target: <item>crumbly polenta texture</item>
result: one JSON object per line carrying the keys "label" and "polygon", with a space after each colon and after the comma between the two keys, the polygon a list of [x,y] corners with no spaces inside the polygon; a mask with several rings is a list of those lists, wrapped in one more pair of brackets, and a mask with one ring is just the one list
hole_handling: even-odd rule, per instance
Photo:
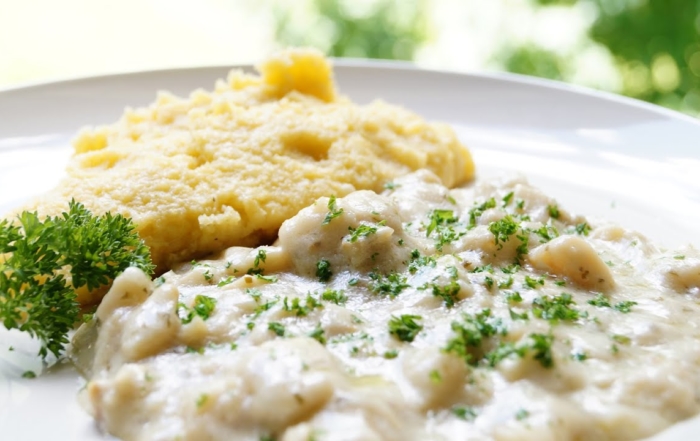
{"label": "crumbly polenta texture", "polygon": [[128,109],[117,123],[83,130],[74,142],[75,152],[68,169],[68,176],[55,190],[26,207],[44,214],[57,214],[66,209],[69,200],[74,197],[94,213],[115,212],[133,218],[160,272],[167,269],[174,263],[195,258],[235,245],[252,245],[275,238],[281,223],[321,196],[335,195],[340,197],[360,188],[380,191],[387,181],[416,169],[429,168],[449,187],[473,177],[473,163],[469,152],[446,125],[427,123],[413,112],[378,101],[362,107],[337,94],[329,61],[316,51],[297,49],[282,52],[259,65],[260,77],[233,70],[226,81],[217,81],[214,92],[195,90],[187,99],[160,92],[155,102],[146,108]]}

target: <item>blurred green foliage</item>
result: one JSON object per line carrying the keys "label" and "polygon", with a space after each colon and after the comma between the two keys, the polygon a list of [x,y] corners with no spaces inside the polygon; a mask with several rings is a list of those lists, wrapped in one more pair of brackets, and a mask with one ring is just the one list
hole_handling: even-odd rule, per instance
{"label": "blurred green foliage", "polygon": [[[588,31],[590,39],[606,48],[612,56],[621,81],[620,93],[683,111],[696,116],[700,115],[700,0],[529,0],[534,8],[571,7],[584,2],[595,7],[596,17]],[[277,10],[277,40],[285,44],[316,46],[330,55],[340,57],[360,57],[410,60],[419,46],[428,39],[428,26],[438,27],[440,23],[429,23],[429,0],[386,0],[364,1],[342,0],[308,0],[315,21],[303,28],[294,19],[291,6]],[[573,67],[576,54],[562,55],[526,42],[504,41],[501,50],[494,56],[506,71],[571,82],[575,74]]]}
{"label": "blurred green foliage", "polygon": [[[621,77],[623,94],[687,112],[696,116],[700,113],[700,2],[693,0],[535,0],[542,7],[569,5],[584,1],[593,2],[597,10],[597,17],[589,31],[590,37],[607,48],[613,56]],[[528,65],[536,66],[541,62],[550,63],[556,55],[522,51],[514,53],[513,58],[532,56],[528,64],[521,61],[516,63],[516,72],[538,75],[538,69],[532,69]],[[551,76],[543,75],[550,78],[567,79],[560,70]],[[505,64],[513,64],[510,58]]]}
{"label": "blurred green foliage", "polygon": [[313,30],[299,26],[294,19],[292,6],[278,9],[276,35],[277,40],[287,45],[306,46],[314,46],[335,57],[360,57],[365,58],[411,60],[416,49],[427,37],[426,5],[424,0],[379,0],[371,2],[348,0],[311,0],[310,5],[315,22]]}

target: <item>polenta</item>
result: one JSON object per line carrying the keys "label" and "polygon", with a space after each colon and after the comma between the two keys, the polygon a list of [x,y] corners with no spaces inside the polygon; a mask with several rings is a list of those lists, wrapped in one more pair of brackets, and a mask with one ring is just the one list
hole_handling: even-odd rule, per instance
{"label": "polenta", "polygon": [[115,124],[84,129],[74,141],[74,154],[67,170],[67,176],[55,190],[21,209],[37,210],[40,215],[54,215],[63,212],[72,197],[94,213],[118,213],[131,217],[152,253],[153,260],[161,273],[175,263],[196,258],[236,245],[256,245],[274,239],[281,224],[319,197],[334,195],[341,197],[361,188],[379,191],[386,182],[416,169],[427,168],[439,176],[443,184],[450,187],[472,178],[474,166],[470,154],[447,125],[428,123],[410,111],[378,101],[361,107],[337,92],[330,62],[315,50],[293,49],[274,55],[259,66],[260,76],[247,74],[240,70],[231,71],[226,81],[218,80],[213,93],[198,89],[185,99],[164,92],[148,107],[127,110]]}

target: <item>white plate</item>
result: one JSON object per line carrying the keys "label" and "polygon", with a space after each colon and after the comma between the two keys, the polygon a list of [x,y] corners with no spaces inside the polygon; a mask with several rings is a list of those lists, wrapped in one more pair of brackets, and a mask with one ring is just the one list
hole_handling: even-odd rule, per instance
{"label": "white plate", "polygon": [[[465,75],[418,70],[403,64],[354,62],[337,62],[336,75],[343,93],[362,103],[378,98],[413,109],[429,119],[452,123],[463,141],[471,147],[480,177],[502,172],[520,171],[545,191],[557,197],[561,205],[579,213],[607,218],[637,230],[671,248],[688,243],[700,244],[700,123],[688,117],[639,102],[549,82],[508,75],[497,76]],[[70,153],[69,140],[82,125],[113,122],[127,105],[135,106],[150,103],[160,88],[184,95],[196,87],[211,88],[215,79],[226,75],[228,68],[216,67],[139,73],[73,80],[0,92],[0,215],[57,183]],[[32,380],[20,378],[25,369],[39,370],[42,364],[34,355],[37,349],[18,333],[1,330],[0,341],[0,437],[15,440],[59,439],[104,440],[75,400],[81,382],[76,373],[68,367],[53,369]],[[656,438],[660,440],[690,439],[700,431],[700,417],[680,424]]]}

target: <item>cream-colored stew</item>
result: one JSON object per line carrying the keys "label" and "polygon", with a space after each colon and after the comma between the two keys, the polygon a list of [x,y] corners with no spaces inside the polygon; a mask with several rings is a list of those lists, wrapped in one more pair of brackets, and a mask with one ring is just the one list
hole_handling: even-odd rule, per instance
{"label": "cream-colored stew", "polygon": [[634,439],[647,436],[700,411],[700,253],[690,247],[678,252],[661,251],[639,234],[611,225],[593,225],[583,217],[575,217],[520,178],[481,184],[472,189],[447,190],[428,172],[419,172],[394,182],[383,195],[361,190],[341,199],[322,198],[282,225],[276,245],[257,248],[231,248],[217,258],[184,265],[153,282],[133,268],[118,278],[98,309],[95,321],[81,330],[82,337],[99,330],[84,399],[97,421],[109,432],[126,440],[202,440],[213,439],[305,441],[356,440],[581,440]]}

